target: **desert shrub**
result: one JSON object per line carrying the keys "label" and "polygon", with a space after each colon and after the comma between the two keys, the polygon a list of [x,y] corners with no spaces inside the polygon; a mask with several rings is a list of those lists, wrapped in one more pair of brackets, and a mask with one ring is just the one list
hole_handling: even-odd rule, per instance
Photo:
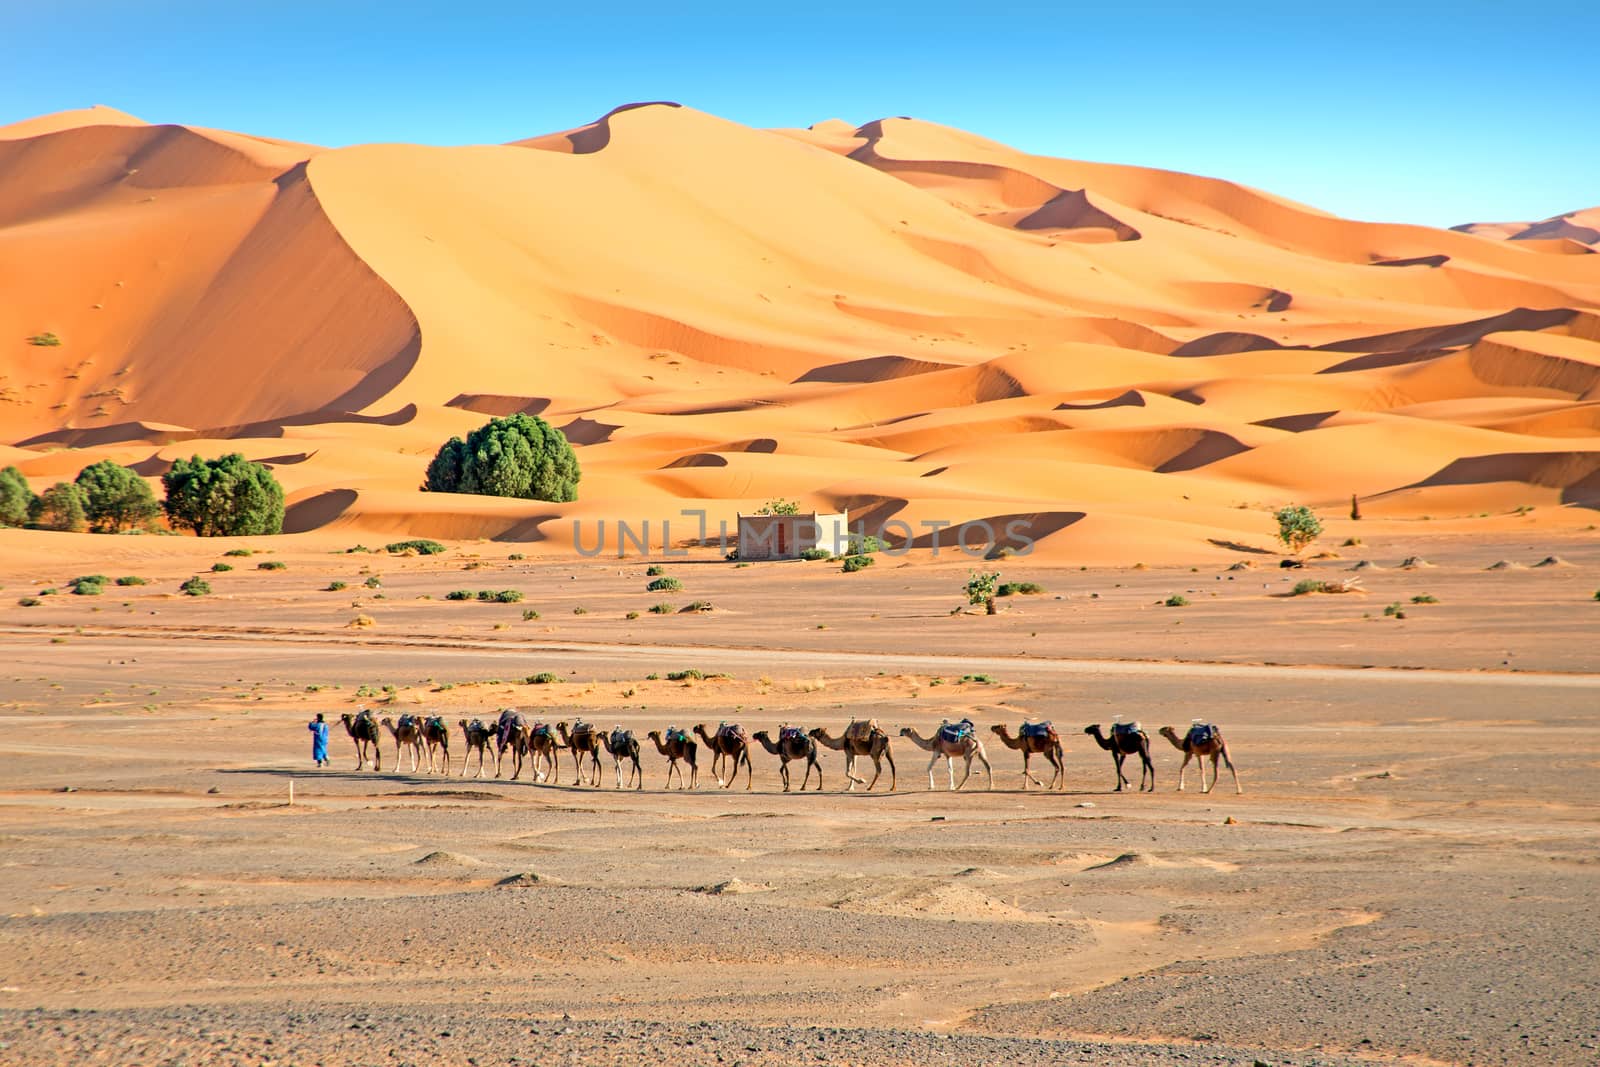
{"label": "desert shrub", "polygon": [[588,609],[580,604],[572,609],[572,613],[575,615],[587,615]]}
{"label": "desert shrub", "polygon": [[203,596],[212,593],[208,582],[197,576],[193,576],[180,585],[180,592],[193,597]]}
{"label": "desert shrub", "polygon": [[1020,582],[1018,583],[1004,583],[997,586],[996,595],[1002,597],[1016,595],[1036,595],[1044,593],[1045,589],[1037,583],[1031,582]]}
{"label": "desert shrub", "polygon": [[28,596],[19,599],[18,604],[24,607],[38,606],[41,602],[37,597]]}
{"label": "desert shrub", "polygon": [[265,571],[278,571],[286,569],[286,563],[279,561],[265,561],[257,564],[257,569]]}
{"label": "desert shrub", "polygon": [[443,553],[446,549],[444,545],[436,541],[425,539],[414,539],[390,543],[385,546],[385,550],[392,554],[402,554],[409,551],[419,555],[430,555]]}
{"label": "desert shrub", "polygon": [[521,561],[525,559],[525,553],[512,553],[508,555],[508,561]]}
{"label": "desert shrub", "polygon": [[825,560],[832,557],[832,552],[825,548],[818,546],[802,550],[799,554],[799,559],[810,561]]}
{"label": "desert shrub", "polygon": [[1324,582],[1319,579],[1304,579],[1296,583],[1292,590],[1292,595],[1297,596],[1324,592]]}
{"label": "desert shrub", "polygon": [[111,580],[108,576],[101,574],[91,574],[76,577],[68,581],[66,584],[74,587],[80,584],[95,584],[102,585],[110,584]]}
{"label": "desert shrub", "polygon": [[29,522],[36,497],[28,483],[15,465],[0,470],[0,526],[21,526]]}
{"label": "desert shrub", "polygon": [[755,514],[760,515],[793,515],[799,513],[800,507],[798,501],[792,500],[774,499],[768,501],[756,509]]}
{"label": "desert shrub", "polygon": [[60,338],[52,332],[43,332],[29,337],[28,336],[27,341],[30,345],[42,347],[59,347],[62,343]]}
{"label": "desert shrub", "polygon": [[576,488],[581,476],[578,463],[566,436],[541,418],[521,413],[493,419],[468,435],[465,441],[455,436],[445,443],[428,466],[424,490],[436,492],[464,493],[565,502],[576,500]]}
{"label": "desert shrub", "polygon": [[997,609],[994,602],[1000,578],[999,572],[985,572],[971,571],[964,587],[970,605],[984,605],[987,614],[994,615]]}
{"label": "desert shrub", "polygon": [[446,594],[445,599],[451,601],[463,601],[475,599],[472,591],[468,590],[454,590]]}
{"label": "desert shrub", "polygon": [[86,466],[77,476],[76,483],[85,493],[86,514],[92,532],[117,533],[126,528],[147,528],[162,512],[147,482],[132,470],[108,459]]}
{"label": "desert shrub", "polygon": [[148,580],[142,577],[133,575],[119,577],[115,580],[115,584],[119,586],[142,586],[148,584]]}
{"label": "desert shrub", "polygon": [[651,592],[678,591],[682,589],[682,582],[675,577],[665,576],[656,579],[648,583],[646,589]]}
{"label": "desert shrub", "polygon": [[281,533],[284,514],[284,491],[266,465],[246,460],[241,453],[232,453],[218,459],[206,460],[197,455],[188,460],[178,460],[162,479],[165,492],[164,507],[172,527],[192,530],[199,536],[237,536]]}
{"label": "desert shrub", "polygon": [[376,625],[376,621],[372,616],[364,614],[358,614],[346,625],[350,628],[369,628]]}
{"label": "desert shrub", "polygon": [[224,562],[217,562],[212,565],[211,571],[217,573],[224,573],[234,570],[233,566]]}
{"label": "desert shrub", "polygon": [[854,573],[874,564],[873,558],[868,555],[852,555],[843,560],[842,569],[843,573]]}
{"label": "desert shrub", "polygon": [[69,532],[81,532],[87,528],[87,501],[83,490],[74,483],[58,482],[34,499],[30,511],[30,518],[36,523],[48,529]]}
{"label": "desert shrub", "polygon": [[647,568],[646,573],[646,577],[658,577],[664,575],[665,572],[663,567],[659,565],[652,565]]}
{"label": "desert shrub", "polygon": [[364,586],[370,589],[378,589],[382,587],[382,583],[380,577],[376,575],[372,575],[365,579]]}
{"label": "desert shrub", "polygon": [[481,561],[473,560],[464,564],[462,568],[464,570],[469,570],[480,569],[483,565]]}
{"label": "desert shrub", "polygon": [[710,611],[714,608],[709,601],[703,600],[695,600],[679,609],[679,613],[700,613]]}
{"label": "desert shrub", "polygon": [[539,672],[539,673],[525,677],[525,684],[534,685],[555,684],[560,681],[559,677],[555,674],[551,672]]}
{"label": "desert shrub", "polygon": [[1166,607],[1184,607],[1189,605],[1187,598],[1180,594],[1173,594],[1164,602]]}
{"label": "desert shrub", "polygon": [[640,617],[640,613],[635,610],[630,610],[625,615],[625,620],[635,620]]}
{"label": "desert shrub", "polygon": [[993,684],[994,680],[989,674],[969,674],[962,676],[959,680],[958,684]]}
{"label": "desert shrub", "polygon": [[254,555],[254,550],[247,548],[236,548],[224,552],[223,555],[227,557],[249,557]]}
{"label": "desert shrub", "polygon": [[82,596],[97,596],[103,594],[104,582],[97,580],[76,579],[71,584],[73,593]]}
{"label": "desert shrub", "polygon": [[1298,553],[1314,541],[1323,531],[1320,522],[1308,507],[1296,505],[1290,505],[1279,509],[1273,514],[1278,524],[1278,538],[1292,553]]}
{"label": "desert shrub", "polygon": [[665,678],[670,681],[701,680],[705,679],[705,674],[700,670],[691,668],[679,671],[670,671],[666,673]]}
{"label": "desert shrub", "polygon": [[674,609],[672,605],[668,603],[662,602],[651,606],[648,610],[652,613],[660,615],[664,615],[673,613]]}
{"label": "desert shrub", "polygon": [[1392,617],[1402,619],[1406,617],[1400,602],[1393,602],[1384,608],[1383,613],[1385,617]]}
{"label": "desert shrub", "polygon": [[54,587],[47,587],[38,590],[37,595],[42,597],[45,596],[57,595],[59,591]]}
{"label": "desert shrub", "polygon": [[330,582],[324,591],[341,591],[347,588],[346,582],[335,580]]}
{"label": "desert shrub", "polygon": [[522,592],[514,589],[507,589],[492,593],[489,599],[497,603],[513,603],[520,602],[524,596]]}
{"label": "desert shrub", "polygon": [[1439,602],[1436,597],[1430,594],[1414,595],[1411,599],[1411,603],[1420,605],[1427,604],[1435,604]]}
{"label": "desert shrub", "polygon": [[536,609],[531,608],[523,609],[522,615],[523,621],[537,621],[542,617]]}
{"label": "desert shrub", "polygon": [[882,539],[872,535],[854,534],[850,536],[845,555],[866,555],[881,551],[884,546]]}

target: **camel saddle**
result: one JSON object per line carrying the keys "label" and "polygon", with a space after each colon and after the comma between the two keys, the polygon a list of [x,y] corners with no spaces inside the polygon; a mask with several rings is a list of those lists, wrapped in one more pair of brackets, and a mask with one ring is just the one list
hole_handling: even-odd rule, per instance
{"label": "camel saddle", "polygon": [[1113,734],[1128,737],[1134,737],[1142,733],[1142,727],[1140,723],[1136,721],[1132,723],[1113,723],[1112,728]]}
{"label": "camel saddle", "polygon": [[736,740],[742,744],[749,745],[749,736],[741,725],[733,723],[721,723],[716,735],[719,739]]}
{"label": "camel saddle", "polygon": [[666,739],[669,743],[684,744],[691,742],[690,734],[684,729],[673,726],[669,726],[666,731]]}
{"label": "camel saddle", "polygon": [[1217,729],[1211,724],[1193,724],[1188,732],[1188,740],[1191,745],[1198,746],[1209,744],[1214,738]]}
{"label": "camel saddle", "polygon": [[626,744],[630,737],[630,733],[620,726],[618,726],[610,733],[610,747],[614,749],[619,749]]}
{"label": "camel saddle", "polygon": [[975,727],[971,719],[964,719],[954,723],[947,721],[941,725],[939,732],[940,739],[947,743],[960,743],[972,737],[975,731]]}
{"label": "camel saddle", "polygon": [[864,742],[870,740],[873,734],[878,731],[878,721],[874,718],[866,720],[852,720],[844,731],[844,737],[849,740]]}
{"label": "camel saddle", "polygon": [[1059,736],[1052,722],[1047,721],[1039,723],[1022,723],[1019,732],[1022,737],[1031,738],[1045,738],[1053,742],[1059,741]]}
{"label": "camel saddle", "polygon": [[780,727],[780,742],[798,741],[805,736],[804,732],[801,727],[788,725]]}
{"label": "camel saddle", "polygon": [[580,719],[575,721],[570,736],[575,741],[585,738],[594,733],[595,729],[593,725]]}
{"label": "camel saddle", "polygon": [[426,727],[430,732],[439,733],[447,732],[444,720],[439,716],[433,716],[426,719]]}
{"label": "camel saddle", "polygon": [[536,738],[547,739],[553,735],[553,729],[551,725],[547,723],[535,723],[531,729],[531,735]]}
{"label": "camel saddle", "polygon": [[407,714],[403,714],[399,717],[397,725],[401,728],[412,726],[417,724],[417,717]]}

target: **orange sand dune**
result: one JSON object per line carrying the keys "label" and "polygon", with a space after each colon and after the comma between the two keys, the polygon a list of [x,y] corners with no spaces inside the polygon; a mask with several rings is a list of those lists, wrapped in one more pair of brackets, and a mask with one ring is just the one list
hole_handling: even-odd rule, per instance
{"label": "orange sand dune", "polygon": [[[1231,544],[1268,544],[1266,508],[1289,500],[1343,510],[1356,492],[1386,517],[1443,520],[1536,501],[1564,505],[1549,522],[1590,523],[1600,433],[1600,258],[1592,256],[1593,210],[1532,223],[1431,228],[1354,222],[1217,178],[1029,155],[973,134],[906,118],[765,132],[669,103],[623,107],[586,126],[498,145],[318,147],[195,127],[149,125],[107,107],[63,112],[0,128],[0,456],[41,486],[108,456],[155,479],[179,456],[235,450],[273,465],[289,493],[289,530],[505,538],[569,549],[575,521],[657,518],[701,508],[715,521],[775,496],[908,523],[1026,520],[1053,556],[1099,560],[1225,557]],[[575,504],[490,500],[420,493],[423,469],[442,440],[509,412],[538,413],[569,433],[586,473]]]}

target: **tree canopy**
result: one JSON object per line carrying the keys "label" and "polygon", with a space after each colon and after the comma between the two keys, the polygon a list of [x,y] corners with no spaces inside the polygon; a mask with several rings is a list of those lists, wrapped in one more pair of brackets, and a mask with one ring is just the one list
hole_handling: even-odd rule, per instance
{"label": "tree canopy", "polygon": [[85,492],[86,515],[91,529],[96,532],[117,532],[125,528],[146,526],[160,514],[161,510],[148,484],[133,470],[107,459],[88,466],[79,473],[75,483]]}
{"label": "tree canopy", "polygon": [[69,482],[59,482],[46,490],[33,501],[29,517],[38,524],[48,529],[71,532],[82,532],[86,526],[86,494],[77,484]]}
{"label": "tree canopy", "polygon": [[266,466],[246,460],[241,453],[232,453],[217,459],[203,459],[197,455],[188,460],[178,460],[162,479],[166,496],[164,507],[174,529],[190,529],[200,536],[229,536],[275,534],[281,532],[285,509],[283,489]]}
{"label": "tree canopy", "polygon": [[36,498],[27,481],[14,465],[0,470],[0,526],[21,526],[29,521],[31,509]]}
{"label": "tree canopy", "polygon": [[565,502],[574,500],[581,473],[571,446],[563,434],[540,417],[521,414],[495,418],[467,436],[466,441],[454,436],[440,448],[427,470],[424,488],[429,491],[474,494]]}

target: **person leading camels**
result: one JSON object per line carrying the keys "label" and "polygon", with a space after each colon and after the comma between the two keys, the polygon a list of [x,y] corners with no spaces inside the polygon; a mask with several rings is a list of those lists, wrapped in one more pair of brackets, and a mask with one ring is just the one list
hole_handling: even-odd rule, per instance
{"label": "person leading camels", "polygon": [[1150,791],[1155,792],[1155,773],[1150,754],[1150,743],[1149,736],[1138,723],[1122,723],[1119,716],[1112,724],[1110,737],[1104,735],[1099,724],[1093,724],[1085,728],[1084,733],[1094,738],[1100,747],[1112,753],[1118,779],[1116,788],[1119,792],[1131,783],[1123,771],[1124,760],[1128,755],[1139,754],[1142,764],[1140,791],[1144,791],[1147,777]]}
{"label": "person leading camels", "polygon": [[[978,759],[983,764],[988,782],[988,789],[993,789],[992,768],[971,719],[963,719],[958,722],[944,721],[932,737],[924,738],[911,727],[902,728],[900,734],[925,751],[933,753],[927,769],[930,790],[934,789],[933,767],[941,757],[946,760],[951,792],[964,787],[971,774],[973,758]],[[953,776],[953,760],[958,757],[965,759],[965,772],[960,784],[956,783]]]}
{"label": "person leading camels", "polygon": [[[1177,790],[1183,792],[1185,771],[1192,758],[1200,765],[1201,791],[1203,795],[1215,788],[1219,774],[1218,761],[1224,762],[1232,775],[1236,788],[1236,794],[1242,794],[1242,788],[1219,727],[1195,718],[1181,741],[1172,727],[1161,727],[1158,732],[1184,753]],[[1205,769],[1204,760],[1207,756],[1211,759],[1212,779],[1209,789],[1205,783]]]}
{"label": "person leading camels", "polygon": [[767,730],[757,731],[751,736],[771,754],[778,756],[780,760],[780,775],[785,793],[791,790],[791,781],[787,764],[793,760],[806,760],[806,772],[802,784],[802,792],[807,788],[812,769],[816,770],[818,781],[818,791],[822,790],[822,771],[817,758],[817,742],[799,727],[784,725],[780,727],[778,740],[773,742]]}
{"label": "person leading camels", "polygon": [[[890,748],[890,738],[879,726],[876,719],[863,720],[851,720],[840,737],[831,737],[825,728],[819,727],[810,731],[810,736],[824,747],[845,753],[845,774],[851,783],[847,791],[853,791],[858,784],[865,784],[869,793],[880,778],[883,762],[887,761],[891,771],[890,792],[897,788],[897,771]],[[870,757],[875,764],[875,774],[870,783],[855,774],[853,769],[857,757]]]}
{"label": "person leading camels", "polygon": [[1057,731],[1051,722],[1046,721],[1038,723],[1023,722],[1016,737],[1009,734],[1007,726],[1003,724],[992,725],[991,729],[1008,748],[1021,751],[1024,759],[1023,784],[1025,791],[1029,781],[1036,785],[1044,786],[1030,771],[1029,764],[1032,754],[1042,754],[1055,770],[1049,789],[1064,789],[1065,783],[1064,760],[1064,750]]}
{"label": "person leading camels", "polygon": [[[742,763],[747,773],[747,791],[752,788],[752,767],[749,754],[750,738],[741,725],[721,722],[714,736],[707,733],[704,724],[698,724],[692,729],[713,753],[712,771],[720,787],[729,788],[736,782],[738,770]],[[718,769],[724,759],[731,761],[732,771],[727,781],[723,781]]]}

